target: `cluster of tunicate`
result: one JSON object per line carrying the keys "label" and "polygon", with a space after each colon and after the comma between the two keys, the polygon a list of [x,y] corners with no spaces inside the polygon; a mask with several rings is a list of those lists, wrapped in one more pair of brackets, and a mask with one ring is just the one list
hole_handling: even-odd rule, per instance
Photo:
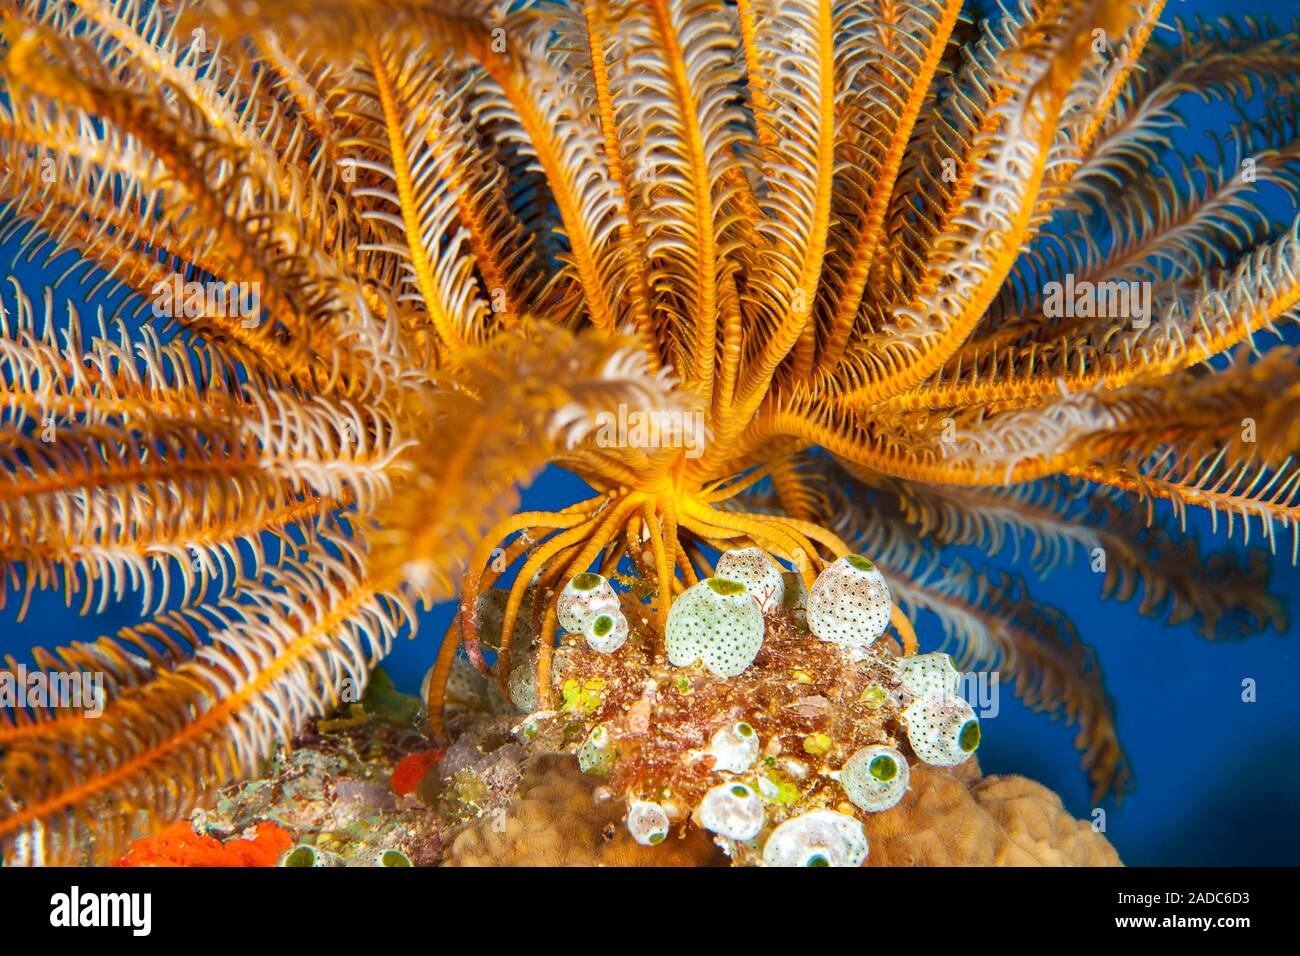
{"label": "cluster of tunicate", "polygon": [[859,867],[868,856],[869,846],[862,824],[852,816],[828,810],[815,810],[785,821],[770,834],[763,848],[763,861],[765,865],[787,867],[815,867],[822,866]]}
{"label": "cluster of tunicate", "polygon": [[280,867],[301,868],[322,868],[364,865],[368,864],[378,867],[411,867],[412,863],[407,854],[396,848],[385,848],[379,849],[368,855],[349,858],[348,862],[339,854],[308,844],[296,844],[283,853],[276,864]]}
{"label": "cluster of tunicate", "polygon": [[981,734],[979,722],[971,706],[963,698],[950,695],[917,697],[900,714],[907,727],[908,741],[919,758],[926,763],[941,766],[955,766],[967,760],[978,747]]}
{"label": "cluster of tunicate", "polygon": [[578,749],[577,756],[580,768],[583,772],[596,775],[604,775],[608,774],[614,762],[616,754],[610,732],[603,723],[594,727]]}
{"label": "cluster of tunicate", "polygon": [[758,758],[760,745],[758,736],[751,725],[743,721],[723,727],[713,734],[708,752],[714,759],[713,769],[717,771],[736,773],[744,773],[752,767]]}
{"label": "cluster of tunicate", "polygon": [[834,775],[854,805],[867,812],[880,812],[891,808],[899,802],[907,791],[910,773],[907,761],[898,750],[883,744],[877,744],[863,748],[852,755],[841,771]]}
{"label": "cluster of tunicate", "polygon": [[630,803],[626,819],[627,828],[635,841],[643,845],[654,846],[663,842],[669,832],[669,819],[663,807],[657,803],[639,800],[634,800]]}
{"label": "cluster of tunicate", "polygon": [[741,583],[748,589],[764,612],[773,612],[781,607],[785,596],[785,588],[782,571],[764,551],[754,547],[726,551],[720,558],[716,567],[716,576]]}
{"label": "cluster of tunicate", "polygon": [[683,667],[699,662],[715,676],[726,678],[737,676],[753,663],[762,644],[765,631],[765,623],[758,603],[743,583],[714,576],[687,588],[675,601],[668,615],[665,638],[668,659],[675,666]]}
{"label": "cluster of tunicate", "polygon": [[[979,722],[960,694],[962,677],[950,655],[936,652],[895,659],[891,644],[874,646],[892,622],[892,599],[881,570],[860,555],[847,555],[828,565],[808,590],[756,547],[724,552],[715,575],[683,590],[669,609],[663,638],[668,662],[675,667],[696,667],[730,683],[728,689],[709,687],[697,718],[664,708],[694,734],[707,734],[707,747],[691,751],[666,778],[665,742],[686,740],[671,727],[642,754],[643,738],[658,716],[648,697],[637,702],[615,674],[632,660],[609,661],[614,670],[566,675],[557,681],[564,698],[559,711],[592,718],[575,749],[581,771],[605,777],[627,795],[626,828],[636,843],[655,847],[666,839],[672,826],[687,821],[703,830],[737,863],[777,866],[860,866],[869,854],[864,817],[900,806],[919,770],[908,759],[948,767],[965,761],[979,744]],[[580,620],[586,641],[598,650],[613,649],[627,638],[626,623],[610,609],[617,596],[599,574],[576,576],[562,598],[566,626]],[[670,693],[690,695],[709,683],[702,675],[675,674]],[[594,715],[609,686],[621,706],[596,725]],[[853,729],[851,747],[835,732],[845,724],[836,715],[863,722]],[[815,641],[810,644],[794,608],[800,608]],[[754,695],[750,682],[761,688],[781,686],[780,692]],[[761,666],[756,663],[767,639],[772,642]],[[796,657],[806,647],[809,664]]]}
{"label": "cluster of tunicate", "polygon": [[892,603],[888,585],[878,568],[867,559],[858,555],[846,555],[825,568],[817,578],[808,594],[806,616],[809,628],[817,638],[842,646],[854,660],[862,660],[867,649],[886,630],[891,618]]}
{"label": "cluster of tunicate", "polygon": [[757,794],[747,785],[733,782],[714,787],[706,793],[698,808],[698,820],[704,828],[726,839],[742,841],[748,841],[757,837],[764,824],[764,811],[762,802]]}
{"label": "cluster of tunicate", "polygon": [[590,572],[584,572],[574,576],[566,585],[557,601],[557,617],[560,625],[570,632],[582,634],[590,647],[600,653],[612,653],[622,646],[628,637],[629,625],[621,611],[618,595],[603,576]]}

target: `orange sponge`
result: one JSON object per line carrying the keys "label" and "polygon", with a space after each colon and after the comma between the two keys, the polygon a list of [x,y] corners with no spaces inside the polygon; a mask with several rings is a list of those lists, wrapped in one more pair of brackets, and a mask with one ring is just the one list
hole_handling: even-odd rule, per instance
{"label": "orange sponge", "polygon": [[254,839],[232,839],[224,843],[213,837],[197,833],[189,821],[179,821],[158,834],[135,841],[116,865],[132,867],[155,866],[212,867],[240,867],[273,866],[293,842],[289,832],[272,823],[258,822]]}

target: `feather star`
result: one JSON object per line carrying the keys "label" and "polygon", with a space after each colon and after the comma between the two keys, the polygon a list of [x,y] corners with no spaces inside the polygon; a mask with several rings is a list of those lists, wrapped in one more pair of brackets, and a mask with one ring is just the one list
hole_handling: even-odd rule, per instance
{"label": "feather star", "polygon": [[[541,636],[537,681],[546,708],[558,591],[577,572],[631,562],[645,579],[660,632],[675,594],[710,571],[708,552],[755,545],[805,578],[849,550],[872,555],[906,608],[936,613],[964,663],[998,661],[1027,703],[1069,717],[1097,792],[1124,789],[1128,772],[1095,656],[1062,613],[1034,602],[1018,577],[977,571],[939,549],[1031,542],[1038,569],[1102,548],[1108,594],[1230,636],[1277,622],[1265,553],[1201,555],[1152,510],[1203,506],[1273,543],[1300,518],[1297,349],[1256,340],[1295,315],[1300,287],[1300,222],[1273,222],[1260,191],[1300,188],[1298,34],[1265,23],[1160,25],[1161,0],[1028,0],[984,19],[963,14],[961,0],[588,0],[584,2],[4,0],[0,5],[0,178],[5,234],[129,294],[130,309],[56,315],[50,289],[34,304],[14,281],[0,319],[0,600],[58,588],[85,613],[139,594],[142,622],[95,642],[31,654],[37,670],[104,672],[103,716],[41,706],[0,713],[0,846],[9,862],[111,859],[135,836],[179,817],[340,701],[415,618],[415,605],[459,597],[463,613],[440,651],[428,696],[435,734],[445,682],[460,648],[482,669],[477,597],[514,567],[503,633],[526,612]],[[1169,137],[1191,92],[1236,109],[1214,156],[1183,155]],[[550,463],[581,476],[594,493],[560,511],[519,513],[517,488]],[[913,647],[912,626],[900,611],[893,625]]]}

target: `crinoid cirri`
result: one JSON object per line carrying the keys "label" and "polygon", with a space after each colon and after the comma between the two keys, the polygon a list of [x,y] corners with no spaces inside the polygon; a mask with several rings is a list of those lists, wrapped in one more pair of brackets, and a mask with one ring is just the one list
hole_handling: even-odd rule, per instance
{"label": "crinoid cirri", "polygon": [[[461,612],[428,683],[435,735],[458,653],[504,693],[513,656],[484,654],[484,607],[499,610],[501,634],[527,631],[532,710],[557,712],[555,639],[568,607],[591,647],[616,645],[625,625],[646,672],[705,667],[668,647],[676,601],[695,606],[723,551],[796,592],[865,555],[893,593],[886,622],[907,657],[918,652],[906,609],[938,613],[963,666],[996,660],[1025,700],[1074,721],[1096,791],[1122,790],[1128,774],[1095,658],[1063,614],[1035,603],[1020,581],[938,557],[938,547],[1033,538],[1043,568],[1081,549],[1108,555],[1108,590],[1224,635],[1275,621],[1265,555],[1199,557],[1154,508],[1205,506],[1273,539],[1297,520],[1297,352],[1260,335],[1295,315],[1300,286],[1300,221],[1274,219],[1268,194],[1292,201],[1300,174],[1297,33],[1265,23],[1159,25],[1163,2],[1029,0],[985,16],[955,0],[668,0],[486,3],[469,0],[5,0],[0,6],[0,183],[7,236],[127,295],[120,309],[56,309],[52,289],[33,303],[15,283],[0,319],[0,553],[11,604],[55,588],[86,610],[140,595],[143,620],[113,636],[32,655],[36,671],[103,673],[100,717],[42,701],[0,713],[0,840],[10,861],[113,859],[131,838],[173,820],[355,691],[421,603],[459,598]],[[517,488],[549,463],[576,473],[592,492],[565,508],[517,513]],[[1188,93],[1229,106],[1211,152],[1185,155],[1169,133],[1186,111]],[[622,576],[619,617],[575,611]],[[883,677],[854,672],[852,713],[861,721]],[[799,642],[784,631],[767,652],[794,668]],[[853,634],[806,653],[852,655]]]}

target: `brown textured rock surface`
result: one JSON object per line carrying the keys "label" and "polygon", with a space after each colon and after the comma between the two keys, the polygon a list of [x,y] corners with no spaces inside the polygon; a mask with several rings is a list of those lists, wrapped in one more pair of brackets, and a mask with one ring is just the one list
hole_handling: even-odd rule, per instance
{"label": "brown textured rock surface", "polygon": [[622,824],[623,808],[619,800],[595,801],[593,795],[600,781],[579,771],[575,758],[567,755],[546,755],[533,759],[526,769],[516,797],[504,817],[486,817],[473,821],[454,837],[443,861],[448,866],[693,866],[726,865],[726,858],[699,828],[692,828],[684,838],[672,837],[656,848],[636,844]]}
{"label": "brown textured rock surface", "polygon": [[920,765],[912,766],[910,792],[896,808],[868,817],[865,827],[871,845],[867,866],[1118,866],[1122,863],[1111,844],[1087,822],[1071,817],[1056,794],[1036,782],[1017,776],[979,776],[974,760],[952,771]]}
{"label": "brown textured rock surface", "polygon": [[[871,844],[868,866],[922,865],[1059,865],[1110,866],[1121,865],[1114,848],[1085,822],[1071,818],[1056,795],[1043,786],[1020,777],[980,776],[973,760],[966,767],[951,771],[914,765],[911,791],[898,808],[868,817],[866,828]],[[592,798],[599,781],[581,773],[572,757],[551,755],[535,758],[528,766],[517,796],[503,817],[474,820],[452,839],[444,863],[455,866],[537,866],[552,865],[667,866],[725,865],[726,859],[701,830],[691,827],[686,838],[670,838],[662,847],[640,847],[626,833],[618,800],[597,802]]]}

